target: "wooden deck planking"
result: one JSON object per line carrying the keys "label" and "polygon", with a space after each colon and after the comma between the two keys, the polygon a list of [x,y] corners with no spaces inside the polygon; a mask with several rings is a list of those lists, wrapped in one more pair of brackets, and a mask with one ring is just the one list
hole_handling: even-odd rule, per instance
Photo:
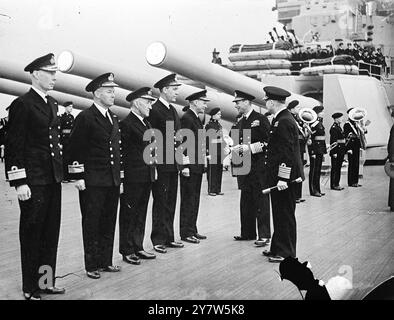
{"label": "wooden deck planking", "polygon": [[[104,274],[101,280],[92,280],[86,277],[84,271],[82,238],[78,194],[72,184],[63,184],[62,224],[59,245],[57,274],[76,273],[58,281],[58,285],[67,287],[67,294],[63,296],[45,296],[46,299],[232,299],[300,299],[299,293],[291,283],[279,280],[278,265],[269,263],[261,254],[263,248],[255,248],[252,241],[238,242],[232,240],[233,235],[239,234],[239,193],[234,179],[225,171],[223,189],[225,196],[209,197],[206,193],[206,178],[203,183],[198,230],[209,237],[198,245],[185,243],[184,249],[169,249],[168,254],[157,254],[157,260],[143,261],[140,266],[128,265],[122,262],[118,250],[118,225],[114,248],[114,263],[123,266],[122,272],[118,274]],[[328,182],[321,190],[327,194],[322,198],[309,197],[308,192],[308,182],[303,183],[303,191],[307,202],[297,205],[298,257],[301,261],[310,260],[315,277],[326,281],[332,277],[340,274],[339,267],[348,265],[353,269],[353,289],[347,294],[347,299],[360,299],[373,287],[394,273],[393,253],[394,241],[394,216],[386,207],[388,182],[381,167],[365,167],[363,188],[348,188],[341,192],[327,190]],[[0,217],[0,285],[0,299],[20,299],[20,265],[18,232],[19,210],[13,191],[3,180],[0,184],[0,203],[2,210]],[[146,231],[149,236],[151,227],[150,203]],[[148,251],[153,248],[148,235],[143,243]],[[175,226],[179,225],[179,214],[177,210]],[[346,177],[342,175],[342,183],[346,182]],[[179,234],[179,226],[174,230]]]}

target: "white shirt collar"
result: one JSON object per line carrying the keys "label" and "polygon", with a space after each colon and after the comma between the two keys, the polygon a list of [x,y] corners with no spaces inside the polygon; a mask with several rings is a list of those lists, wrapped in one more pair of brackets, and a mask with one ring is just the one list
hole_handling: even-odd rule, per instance
{"label": "white shirt collar", "polygon": [[252,113],[253,109],[254,108],[251,108],[248,113],[244,115],[245,119],[247,120],[251,113]]}
{"label": "white shirt collar", "polygon": [[277,111],[274,115],[274,118],[276,118],[279,113],[285,109],[286,109],[286,106],[283,107]]}
{"label": "white shirt collar", "polygon": [[195,112],[197,111],[195,111],[191,108],[189,108],[196,116],[198,119],[198,114]]}
{"label": "white shirt collar", "polygon": [[47,102],[46,93],[43,92],[33,86],[31,87],[45,102],[46,104]]}
{"label": "white shirt collar", "polygon": [[160,96],[158,100],[162,102],[169,110],[170,108],[170,104],[165,100],[161,97]]}
{"label": "white shirt collar", "polygon": [[144,121],[144,118],[139,115],[132,110],[131,111],[144,125],[145,127],[146,125]]}
{"label": "white shirt collar", "polygon": [[112,122],[112,118],[108,111],[110,109],[105,109],[105,108],[100,106],[94,102],[94,104],[96,107],[105,118],[108,118],[107,116],[107,112],[110,116],[109,118],[111,118],[111,124]]}

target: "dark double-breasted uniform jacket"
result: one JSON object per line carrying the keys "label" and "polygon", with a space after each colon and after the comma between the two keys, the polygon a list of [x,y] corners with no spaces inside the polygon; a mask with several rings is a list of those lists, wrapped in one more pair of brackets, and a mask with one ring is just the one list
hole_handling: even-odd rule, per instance
{"label": "dark double-breasted uniform jacket", "polygon": [[69,175],[74,179],[84,179],[86,186],[108,187],[113,186],[119,186],[121,181],[120,176],[120,168],[121,156],[120,151],[121,139],[121,135],[117,116],[108,110],[112,118],[113,126],[100,112],[94,104],[90,108],[83,111],[76,117],[73,129],[71,133],[69,146],[70,164],[77,162],[81,165],[83,164],[84,168],[83,172]]}
{"label": "dark double-breasted uniform jacket", "polygon": [[[163,162],[158,164],[157,167],[158,172],[174,172],[178,171],[178,167],[175,160],[175,157],[169,161],[171,159],[167,159],[167,147],[174,146],[174,153],[175,155],[175,150],[180,143],[179,141],[176,141],[176,134],[180,127],[180,118],[175,109],[171,104],[169,109],[158,99],[152,106],[149,117],[147,119],[151,125],[153,129],[157,129],[162,133],[163,137],[163,146],[158,151],[162,150]],[[166,126],[167,121],[173,123],[173,128],[171,132]],[[168,140],[168,146],[166,141]]]}
{"label": "dark double-breasted uniform jacket", "polygon": [[[8,124],[5,145],[6,172],[11,186],[28,185],[31,191],[30,199],[19,202],[21,214],[20,219],[19,237],[21,246],[21,255],[23,288],[24,292],[33,292],[38,289],[39,275],[38,271],[40,266],[44,264],[50,266],[53,273],[53,281],[55,281],[57,252],[61,215],[61,183],[63,176],[62,151],[60,147],[60,122],[57,116],[58,104],[52,97],[47,96],[47,102],[32,88],[30,91],[14,100],[10,106]],[[20,170],[15,176],[15,171],[7,174],[15,168]]]}
{"label": "dark double-breasted uniform jacket", "polygon": [[309,147],[310,156],[311,155],[322,155],[327,153],[327,151],[325,139],[325,129],[322,123],[323,122],[318,120],[311,124],[312,135],[311,133],[311,137],[312,143]]}
{"label": "dark double-breasted uniform jacket", "polygon": [[347,150],[358,150],[361,148],[360,133],[358,125],[353,121],[349,120],[345,122],[343,130],[344,135],[345,135]]}
{"label": "dark double-breasted uniform jacket", "polygon": [[30,91],[14,100],[10,106],[8,127],[5,146],[6,152],[6,173],[13,168],[24,169],[25,174],[14,180],[7,175],[11,186],[18,186],[23,184],[34,185],[45,185],[61,182],[63,178],[62,157],[62,151],[60,147],[60,123],[57,116],[58,108],[58,104],[56,100],[49,96],[47,98],[48,104],[32,89]]}
{"label": "dark double-breasted uniform jacket", "polygon": [[201,130],[200,136],[203,130],[203,126],[199,118],[192,110],[188,109],[182,117],[181,120],[181,129],[188,129],[193,132],[194,142],[194,149],[192,153],[187,148],[184,153],[184,155],[189,157],[190,164],[186,165],[182,165],[181,168],[189,168],[191,174],[192,173],[203,174],[204,170],[204,163],[206,152],[205,141],[205,137],[206,136],[202,135],[199,142],[198,136],[199,134],[199,130]]}
{"label": "dark double-breasted uniform jacket", "polygon": [[153,154],[154,148],[149,146],[150,141],[144,141],[143,138],[145,131],[151,128],[149,122],[145,120],[145,126],[138,117],[130,111],[130,114],[123,120],[120,123],[122,142],[122,158],[124,173],[124,183],[138,183],[153,182],[155,177],[155,169],[153,160],[149,163],[145,163],[143,155],[146,148],[150,148],[151,154]]}
{"label": "dark double-breasted uniform jacket", "polygon": [[286,108],[278,113],[276,117],[272,120],[271,129],[271,134],[268,145],[267,162],[268,186],[271,187],[276,186],[279,180],[288,182],[288,189],[282,191],[272,190],[271,197],[272,211],[274,230],[270,251],[275,255],[283,257],[291,256],[296,257],[296,222],[295,218],[296,194],[296,186],[292,181],[300,178],[304,180],[303,166],[301,160],[298,137],[298,127],[291,113]]}
{"label": "dark double-breasted uniform jacket", "polygon": [[[268,145],[267,156],[267,178],[268,186],[275,186],[280,179],[287,182],[292,181],[300,177],[304,180],[303,166],[301,161],[298,137],[298,127],[291,113],[287,110],[282,110],[271,123],[271,133]],[[289,175],[282,174],[283,170],[279,167],[288,168]]]}
{"label": "dark double-breasted uniform jacket", "polygon": [[209,154],[211,149],[212,150],[216,150],[216,164],[221,164],[223,156],[224,149],[224,145],[222,127],[219,121],[211,119],[205,126],[205,129],[208,133],[208,130],[212,130],[216,132],[216,135],[211,137],[207,136],[206,142],[207,154]]}
{"label": "dark double-breasted uniform jacket", "polygon": [[345,136],[343,130],[339,124],[335,123],[331,126],[330,131],[330,156],[341,154],[345,154],[346,151],[345,146]]}
{"label": "dark double-breasted uniform jacket", "polygon": [[[243,117],[238,124],[238,128],[240,129],[240,144],[248,143],[250,145],[259,145],[255,153],[251,152],[250,157],[251,157],[250,170],[248,174],[244,175],[237,175],[239,189],[242,189],[248,185],[256,177],[260,185],[264,186],[266,182],[265,176],[266,158],[266,146],[268,142],[269,136],[270,125],[267,117],[253,110],[247,119]],[[246,129],[251,130],[251,137],[244,137],[243,136],[241,131]],[[244,141],[245,139],[249,140],[248,142]],[[242,163],[245,167],[245,162]]]}

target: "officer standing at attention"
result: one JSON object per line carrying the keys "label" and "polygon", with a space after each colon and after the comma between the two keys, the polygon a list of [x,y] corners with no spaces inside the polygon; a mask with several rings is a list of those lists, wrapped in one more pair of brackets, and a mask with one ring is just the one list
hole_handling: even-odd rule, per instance
{"label": "officer standing at attention", "polygon": [[[25,67],[24,71],[29,72],[32,86],[28,92],[14,100],[9,108],[9,119],[5,144],[6,153],[5,158],[6,175],[10,185],[16,189],[20,210],[20,226],[19,231],[22,271],[22,287],[24,298],[28,300],[41,300],[40,293],[56,294],[65,293],[65,289],[55,287],[56,262],[61,216],[61,182],[63,178],[62,152],[60,146],[60,122],[57,116],[58,104],[56,100],[47,94],[55,86],[57,67],[55,63],[54,55],[50,53],[35,60]],[[40,270],[41,266],[50,266],[53,277],[47,288],[39,287]]]}
{"label": "officer standing at attention", "polygon": [[290,96],[289,92],[280,88],[268,86],[263,88],[266,94],[266,106],[269,112],[274,115],[271,127],[271,133],[268,145],[267,160],[267,187],[277,187],[271,193],[271,202],[272,206],[274,231],[271,244],[270,251],[265,250],[262,254],[269,258],[269,262],[282,262],[287,256],[296,257],[296,221],[295,217],[296,199],[296,194],[295,179],[304,180],[303,167],[301,161],[298,138],[299,134],[297,125],[293,117],[286,107],[286,98]]}
{"label": "officer standing at attention", "polygon": [[[208,189],[208,194],[211,196],[221,195],[225,194],[221,191],[223,168],[223,160],[224,144],[222,126],[219,121],[221,118],[221,112],[219,107],[217,107],[212,109],[208,114],[212,117],[205,127],[207,134],[206,144],[207,150],[207,154],[211,156],[208,161],[207,169]],[[215,155],[210,155],[210,149],[211,151],[215,150]],[[207,133],[212,130],[212,134]]]}
{"label": "officer standing at attention", "polygon": [[119,272],[121,267],[112,265],[113,246],[120,187],[120,152],[121,136],[117,117],[108,109],[114,104],[116,84],[112,73],[106,73],[94,79],[87,85],[85,90],[93,94],[93,105],[80,113],[76,118],[70,139],[70,160],[72,164],[69,171],[71,178],[77,180],[75,185],[78,190],[82,217],[82,225],[85,259],[85,267],[88,277],[95,279],[100,279],[100,272]]}
{"label": "officer standing at attention", "polygon": [[311,196],[320,197],[325,195],[325,193],[321,192],[320,184],[320,180],[322,164],[324,155],[327,151],[325,139],[325,129],[323,125],[323,114],[324,106],[315,106],[313,109],[316,113],[318,117],[316,121],[310,125],[312,130],[311,139],[312,143],[308,147],[310,159],[309,187]]}
{"label": "officer standing at attention", "polygon": [[60,119],[61,129],[62,134],[61,135],[61,142],[63,154],[63,163],[64,181],[68,181],[70,179],[67,179],[68,174],[68,170],[67,165],[69,161],[68,148],[69,144],[69,140],[72,128],[73,128],[74,120],[75,120],[73,115],[72,114],[73,106],[73,102],[69,101],[70,102],[65,102],[63,106],[65,108],[65,112],[61,115]]}
{"label": "officer standing at attention", "polygon": [[340,181],[341,173],[341,169],[344,158],[345,152],[345,137],[342,129],[340,125],[342,120],[343,113],[337,112],[331,115],[334,120],[334,122],[330,129],[330,152],[331,162],[330,185],[331,189],[339,191],[345,189],[339,185]]}
{"label": "officer standing at attention", "polygon": [[[304,166],[304,157],[307,139],[308,139],[308,135],[306,130],[304,127],[304,122],[300,119],[298,115],[298,111],[299,111],[297,107],[299,105],[299,101],[297,100],[293,100],[288,104],[287,108],[292,114],[297,124],[299,134],[300,154],[302,163]],[[296,184],[296,203],[304,202],[306,200],[302,198],[302,182]]]}
{"label": "officer standing at attention", "polygon": [[207,237],[198,233],[197,226],[197,221],[199,208],[201,188],[206,152],[205,141],[199,140],[199,133],[203,132],[203,126],[198,116],[205,111],[209,100],[206,96],[207,91],[203,90],[192,94],[186,98],[190,103],[190,107],[181,118],[181,128],[189,130],[193,133],[194,145],[194,150],[185,149],[184,155],[188,158],[190,164],[182,166],[180,181],[180,192],[181,196],[180,211],[180,235],[182,240],[191,243],[198,243]]}
{"label": "officer standing at attention", "polygon": [[[359,179],[360,152],[361,144],[361,133],[358,125],[356,121],[355,121],[349,117],[345,124],[343,129],[346,140],[346,147],[348,155],[348,186],[353,187],[361,187],[361,184],[358,183]],[[353,108],[349,108],[347,111],[348,115]]]}
{"label": "officer standing at attention", "polygon": [[[239,123],[238,128],[240,131],[240,144],[233,147],[234,151],[242,155],[243,163],[244,168],[251,168],[248,172],[242,175],[238,175],[238,185],[241,190],[240,206],[241,236],[234,236],[234,240],[256,240],[256,219],[257,221],[258,237],[255,243],[258,246],[264,246],[269,244],[271,236],[270,225],[270,214],[269,195],[261,193],[266,183],[265,177],[266,173],[266,146],[268,142],[270,125],[266,116],[254,111],[251,103],[256,97],[236,89],[234,101],[239,112],[243,115]],[[250,130],[251,135],[245,144],[244,130]]]}
{"label": "officer standing at attention", "polygon": [[[150,124],[146,119],[149,115],[152,102],[156,100],[151,94],[149,87],[143,87],[129,94],[125,99],[131,103],[131,111],[127,117],[120,122],[122,146],[122,158],[124,170],[124,192],[121,196],[120,206],[119,229],[119,250],[125,262],[132,264],[140,264],[140,259],[154,259],[156,255],[144,251],[143,244],[145,229],[147,210],[149,200],[153,182],[155,181],[155,167],[152,159],[144,159],[144,152],[149,146],[150,142],[143,139],[145,132],[151,128]],[[151,156],[154,156],[154,151],[152,147]]]}
{"label": "officer standing at attention", "polygon": [[180,119],[175,108],[170,104],[176,101],[178,88],[181,84],[176,80],[176,74],[170,74],[154,84],[154,87],[160,90],[160,98],[152,105],[152,109],[147,119],[151,126],[162,134],[163,140],[163,148],[157,152],[162,153],[163,162],[157,165],[158,176],[157,180],[153,185],[152,229],[151,238],[155,250],[160,253],[167,253],[166,247],[181,248],[185,245],[174,239],[174,220],[176,205],[178,185],[178,173],[179,169],[174,156],[176,148],[179,144],[176,140],[176,134],[180,127]]}

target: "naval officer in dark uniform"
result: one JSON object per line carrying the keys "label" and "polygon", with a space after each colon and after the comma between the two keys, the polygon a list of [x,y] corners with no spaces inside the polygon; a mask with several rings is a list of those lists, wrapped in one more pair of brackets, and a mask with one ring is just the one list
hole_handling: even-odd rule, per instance
{"label": "naval officer in dark uniform", "polygon": [[82,216],[82,226],[85,260],[85,267],[88,277],[95,279],[100,279],[100,272],[119,272],[121,267],[112,265],[113,246],[120,186],[120,152],[121,136],[117,117],[108,109],[114,104],[116,84],[112,73],[106,73],[94,79],[87,85],[85,90],[93,94],[93,105],[80,113],[76,118],[74,127],[71,133],[69,146],[71,166],[69,168],[70,178],[77,180],[76,187],[79,191],[79,197]]}
{"label": "naval officer in dark uniform", "polygon": [[[181,126],[182,130],[187,130],[194,135],[186,136],[194,140],[194,144],[188,144],[189,148],[183,151],[184,156],[187,157],[189,164],[181,166],[180,189],[181,200],[180,207],[180,235],[182,240],[191,243],[198,243],[207,237],[198,233],[197,223],[199,208],[201,190],[202,178],[204,171],[204,167],[206,154],[205,135],[202,135],[202,139],[198,139],[204,131],[203,126],[198,115],[204,113],[209,100],[206,95],[207,91],[203,90],[192,94],[185,99],[190,102],[190,107],[184,114],[181,119]],[[187,142],[187,138],[185,138],[183,143]],[[189,149],[193,146],[192,150]]]}
{"label": "naval officer in dark uniform", "polygon": [[321,192],[320,179],[323,160],[324,155],[327,151],[325,139],[325,129],[323,125],[323,114],[324,106],[315,106],[313,109],[316,113],[318,117],[316,121],[310,125],[312,131],[311,138],[312,143],[308,147],[310,159],[309,187],[311,196],[321,197],[325,195],[325,193]]}
{"label": "naval officer in dark uniform", "polygon": [[[361,144],[361,134],[360,129],[357,122],[349,117],[348,121],[344,124],[344,128],[343,128],[346,141],[346,145],[348,161],[348,186],[353,187],[360,187],[362,186],[358,183],[359,179],[360,152]],[[349,108],[347,111],[348,115],[353,108]]]}
{"label": "naval officer in dark uniform", "polygon": [[178,183],[178,175],[179,169],[174,156],[176,148],[180,143],[176,141],[176,134],[180,127],[180,119],[175,108],[170,104],[176,101],[178,93],[178,88],[181,84],[177,81],[175,74],[170,74],[154,84],[154,87],[160,90],[160,98],[152,105],[152,109],[147,119],[153,128],[159,131],[163,138],[163,147],[158,150],[158,159],[161,153],[163,162],[157,164],[158,177],[153,186],[152,230],[151,239],[155,250],[160,253],[167,253],[166,247],[182,248],[184,244],[175,240],[174,233],[174,218],[176,206]]}
{"label": "naval officer in dark uniform", "polygon": [[[223,170],[223,162],[224,144],[222,126],[219,121],[221,118],[221,112],[219,107],[215,107],[208,113],[211,117],[210,121],[206,124],[205,128],[207,135],[206,143],[208,159],[207,166],[208,194],[211,196],[221,195],[225,194],[221,190]],[[210,154],[210,152],[214,152],[214,154]],[[210,135],[209,132],[213,132]]]}
{"label": "naval officer in dark uniform", "polygon": [[[269,195],[262,194],[262,190],[266,184],[265,176],[266,174],[266,146],[268,141],[270,124],[266,116],[254,111],[251,103],[256,97],[236,89],[234,101],[238,110],[242,117],[238,125],[240,132],[240,144],[233,147],[234,151],[242,155],[243,163],[244,167],[249,165],[250,169],[248,172],[237,176],[238,181],[238,185],[241,190],[240,206],[241,236],[234,236],[234,240],[256,240],[256,222],[257,220],[258,237],[255,243],[258,246],[264,246],[269,244],[271,236],[270,225],[270,212]],[[250,130],[250,136],[244,136],[244,130]]]}
{"label": "naval officer in dark uniform", "polygon": [[304,176],[303,167],[301,161],[298,138],[299,134],[297,125],[293,117],[286,107],[286,98],[290,96],[290,92],[276,87],[268,86],[263,88],[266,94],[266,106],[269,112],[274,115],[271,126],[271,133],[268,145],[267,160],[267,169],[266,167],[268,187],[277,187],[271,193],[271,199],[273,218],[274,231],[271,244],[270,251],[263,251],[263,255],[269,257],[269,262],[282,262],[287,256],[296,257],[296,241],[297,237],[295,212],[296,204],[296,190],[295,179],[303,180]]}
{"label": "naval officer in dark uniform", "polygon": [[[153,183],[155,180],[155,165],[153,159],[144,159],[144,152],[149,147],[150,141],[144,141],[144,133],[151,128],[150,124],[145,118],[149,116],[152,102],[156,100],[151,94],[149,87],[143,87],[129,94],[125,99],[131,103],[131,110],[128,116],[120,122],[122,146],[122,159],[124,171],[124,177],[123,186],[124,192],[121,196],[120,206],[119,227],[119,251],[122,256],[124,261],[131,264],[140,264],[140,258],[145,259],[155,259],[155,254],[144,251],[143,244],[148,204]],[[154,151],[152,147],[151,156],[154,156]]]}
{"label": "naval officer in dark uniform", "polygon": [[66,182],[70,179],[67,178],[68,174],[68,170],[67,165],[69,161],[69,156],[67,152],[68,150],[69,140],[72,128],[73,128],[74,120],[75,120],[73,115],[72,114],[73,106],[73,102],[69,101],[64,103],[63,107],[65,108],[65,112],[60,116],[61,132],[61,142],[63,154],[63,165],[64,179]]}
{"label": "naval officer in dark uniform", "polygon": [[[25,94],[13,101],[9,108],[9,119],[5,143],[5,162],[7,177],[11,186],[15,187],[21,212],[19,234],[21,255],[23,291],[25,299],[40,300],[40,289],[44,289],[44,293],[65,293],[64,289],[54,287],[55,281],[57,252],[61,217],[61,182],[63,178],[62,152],[60,146],[60,123],[57,116],[58,102],[47,94],[55,85],[57,68],[53,54],[48,54],[35,60],[25,67],[25,71],[30,73],[32,88]],[[53,276],[47,288],[39,288],[39,279],[43,275],[42,266],[49,266]]]}
{"label": "naval officer in dark uniform", "polygon": [[[306,144],[308,139],[308,135],[307,131],[304,126],[305,125],[303,121],[299,118],[298,114],[298,110],[297,106],[299,105],[299,101],[297,100],[293,100],[288,104],[287,108],[292,114],[296,122],[298,128],[299,136],[300,153],[302,164],[304,164],[304,157],[306,148]],[[302,198],[302,182],[296,184],[296,203],[304,202],[306,200]]]}
{"label": "naval officer in dark uniform", "polygon": [[342,129],[340,125],[342,119],[343,113],[337,112],[331,115],[334,120],[334,122],[330,129],[330,152],[329,152],[331,159],[330,187],[333,190],[342,191],[344,188],[340,186],[341,169],[344,157],[346,151],[345,146],[345,137]]}

